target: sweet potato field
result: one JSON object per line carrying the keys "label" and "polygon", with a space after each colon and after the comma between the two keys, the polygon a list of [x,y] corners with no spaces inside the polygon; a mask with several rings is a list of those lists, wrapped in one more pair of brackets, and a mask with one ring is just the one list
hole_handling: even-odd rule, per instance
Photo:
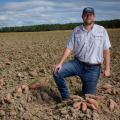
{"label": "sweet potato field", "polygon": [[[99,81],[97,88],[97,96],[86,95],[84,98],[81,93],[82,84],[80,78],[77,76],[66,78],[67,84],[69,88],[71,95],[71,100],[67,102],[61,102],[61,98],[56,85],[53,79],[53,73],[54,65],[59,62],[59,60],[65,48],[66,43],[70,36],[72,31],[68,30],[62,31],[36,32],[0,33],[0,120],[120,120],[120,33],[120,29],[108,29],[108,31],[112,47],[111,52],[111,76],[107,78],[104,78],[101,73]],[[67,60],[73,59],[73,54]]]}

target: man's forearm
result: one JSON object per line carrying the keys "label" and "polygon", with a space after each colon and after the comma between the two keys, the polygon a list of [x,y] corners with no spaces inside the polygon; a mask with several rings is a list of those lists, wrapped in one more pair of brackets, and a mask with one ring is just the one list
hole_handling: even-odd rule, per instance
{"label": "man's forearm", "polygon": [[61,58],[60,63],[60,64],[64,64],[63,63],[67,57],[71,54],[72,50],[71,50],[67,48],[66,48]]}
{"label": "man's forearm", "polygon": [[110,70],[110,50],[108,48],[106,51],[105,49],[103,53],[104,57],[104,60],[105,70]]}

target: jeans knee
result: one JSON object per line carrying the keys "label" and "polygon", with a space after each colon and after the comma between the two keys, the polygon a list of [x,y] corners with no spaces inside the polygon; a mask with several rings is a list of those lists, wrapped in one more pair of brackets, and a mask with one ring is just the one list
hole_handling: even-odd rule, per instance
{"label": "jeans knee", "polygon": [[62,78],[62,74],[59,72],[53,72],[53,78]]}
{"label": "jeans knee", "polygon": [[53,79],[57,85],[60,85],[60,81],[61,81],[60,77],[58,73],[54,73],[53,71],[53,78],[55,79]]}

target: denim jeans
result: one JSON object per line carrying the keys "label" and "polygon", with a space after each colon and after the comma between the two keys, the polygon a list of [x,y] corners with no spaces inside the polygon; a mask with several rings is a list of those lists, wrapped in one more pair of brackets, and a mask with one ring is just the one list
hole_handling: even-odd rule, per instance
{"label": "denim jeans", "polygon": [[68,99],[70,96],[70,92],[67,86],[66,81],[64,78],[66,77],[75,76],[79,76],[81,78],[82,84],[82,93],[85,94],[96,94],[96,88],[97,84],[100,74],[101,69],[101,65],[99,66],[90,66],[83,63],[76,59],[72,59],[74,60],[70,60],[62,65],[62,68],[58,71],[60,72],[53,73],[53,77],[60,93],[62,97],[63,100]]}

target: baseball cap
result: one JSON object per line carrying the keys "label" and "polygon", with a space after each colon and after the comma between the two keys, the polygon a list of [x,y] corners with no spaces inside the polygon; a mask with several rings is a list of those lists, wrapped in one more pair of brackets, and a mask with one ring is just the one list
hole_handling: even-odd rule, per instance
{"label": "baseball cap", "polygon": [[91,13],[95,14],[94,9],[90,7],[87,7],[83,9],[83,11],[82,15],[83,15],[87,13]]}

